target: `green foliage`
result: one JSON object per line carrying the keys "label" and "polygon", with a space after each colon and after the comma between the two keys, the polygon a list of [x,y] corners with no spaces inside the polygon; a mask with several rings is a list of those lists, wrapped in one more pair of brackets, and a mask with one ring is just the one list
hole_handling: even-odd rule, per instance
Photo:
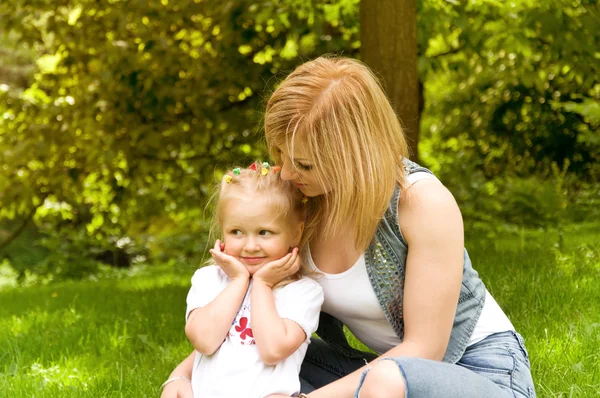
{"label": "green foliage", "polygon": [[[0,251],[0,258],[4,258],[6,264],[10,264],[16,272],[21,281],[25,275],[27,270],[33,270],[44,262],[45,258],[49,255],[49,251],[41,243],[43,237],[32,224],[28,224],[15,240],[9,245]],[[14,231],[19,227],[19,223],[12,221],[5,221],[0,224],[0,240],[4,242],[8,239],[8,233]]]}
{"label": "green foliage", "polygon": [[422,26],[433,19],[434,15],[442,12],[446,15],[430,35],[421,39],[422,46],[421,73],[425,81],[427,102],[421,131],[431,140],[424,156],[435,165],[465,163],[473,169],[481,170],[486,178],[510,174],[524,175],[548,173],[555,162],[562,169],[567,161],[570,172],[589,181],[598,181],[600,177],[600,137],[598,133],[600,112],[599,52],[600,38],[598,1],[592,0],[554,0],[542,2],[526,0],[503,2],[492,0],[481,0],[468,2],[424,2],[420,15]]}
{"label": "green foliage", "polygon": [[[359,56],[359,0],[316,2],[289,0],[243,2],[207,0],[111,1],[100,4],[91,0],[35,1],[7,1],[0,3],[0,60],[4,66],[0,70],[0,220],[33,220],[39,234],[48,238],[37,242],[56,257],[37,270],[50,269],[57,264],[75,264],[67,253],[84,251],[84,258],[95,259],[96,251],[117,251],[116,242],[131,239],[135,248],[130,256],[193,258],[206,246],[203,205],[221,169],[265,156],[260,127],[265,99],[278,80],[303,61],[328,52]],[[533,178],[554,179],[553,165],[582,181],[571,186],[594,184],[600,174],[598,51],[600,40],[598,1],[592,0],[510,1],[483,0],[463,1],[421,0],[418,13],[419,72],[425,88],[425,108],[422,120],[421,158],[468,204],[476,197],[490,201],[473,204],[473,220],[485,219],[489,208],[505,207],[490,214],[512,214],[508,221],[549,225],[560,219],[563,204],[553,180],[538,186]],[[15,266],[31,269],[27,262]],[[586,194],[576,197],[584,203]]]}
{"label": "green foliage", "polygon": [[569,205],[567,209],[568,214],[568,218],[577,222],[584,222],[588,220],[600,219],[600,184],[591,184],[577,180],[570,183],[573,188],[569,193]]}
{"label": "green foliage", "polygon": [[[548,174],[525,177],[511,176],[500,176],[492,178],[486,178],[481,171],[473,172],[467,167],[453,169],[454,175],[447,175],[450,179],[450,183],[464,182],[453,187],[452,191],[466,220],[465,230],[475,230],[488,233],[491,237],[497,235],[498,231],[505,231],[525,227],[539,227],[545,229],[561,225],[569,220],[574,220],[569,210],[577,208],[577,204],[569,202],[569,189],[574,185],[566,180],[568,163],[560,170],[554,162]],[[579,195],[584,190],[576,190]]]}
{"label": "green foliage", "polygon": [[[0,94],[0,177],[0,219],[25,218],[33,209],[40,232],[61,240],[60,232],[77,229],[101,246],[132,235],[145,241],[146,232],[166,218],[178,228],[194,234],[203,229],[196,212],[208,194],[215,170],[264,156],[263,144],[255,131],[261,121],[262,93],[274,75],[291,70],[298,60],[320,53],[358,47],[357,1],[314,5],[292,0],[275,2],[191,1],[109,2],[101,6],[94,1],[47,1],[33,2],[3,2],[0,6],[0,31],[10,32],[14,42],[36,53],[36,72],[26,89],[6,83]],[[70,242],[85,240],[80,232]]]}

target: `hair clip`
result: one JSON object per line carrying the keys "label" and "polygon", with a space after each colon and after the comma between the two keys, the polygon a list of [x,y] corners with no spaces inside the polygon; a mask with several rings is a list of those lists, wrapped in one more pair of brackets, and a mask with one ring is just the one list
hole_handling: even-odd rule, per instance
{"label": "hair clip", "polygon": [[247,168],[254,171],[258,170],[257,169],[256,163],[253,163]]}
{"label": "hair clip", "polygon": [[281,171],[281,167],[279,166],[273,166],[271,169],[274,174],[276,174],[280,172]]}
{"label": "hair clip", "polygon": [[232,175],[228,174],[224,177],[226,183],[228,184],[231,183],[232,179],[233,179]]}
{"label": "hair clip", "polygon": [[235,176],[240,175],[240,173],[241,169],[239,168],[234,168],[232,171]]}
{"label": "hair clip", "polygon": [[302,204],[305,205],[306,205],[306,204],[308,201],[308,197],[304,196],[301,201]]}
{"label": "hair clip", "polygon": [[268,169],[269,171],[270,166],[268,162],[263,162],[262,164],[261,175],[265,176],[266,175],[268,174]]}

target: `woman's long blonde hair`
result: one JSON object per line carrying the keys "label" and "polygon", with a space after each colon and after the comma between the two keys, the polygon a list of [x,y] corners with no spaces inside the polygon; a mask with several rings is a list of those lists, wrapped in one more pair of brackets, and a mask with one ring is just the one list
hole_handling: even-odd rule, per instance
{"label": "woman's long blonde hair", "polygon": [[352,220],[356,248],[363,250],[371,243],[377,226],[387,207],[396,185],[404,186],[404,170],[402,161],[407,155],[407,143],[400,123],[378,80],[370,69],[358,60],[340,57],[320,57],[301,65],[285,79],[273,93],[268,102],[265,114],[265,131],[267,143],[271,156],[279,162],[279,148],[285,148],[292,158],[294,153],[293,142],[301,143],[313,166],[312,171],[327,193],[310,199],[305,236],[309,241],[316,230],[328,237],[338,233],[341,226]]}

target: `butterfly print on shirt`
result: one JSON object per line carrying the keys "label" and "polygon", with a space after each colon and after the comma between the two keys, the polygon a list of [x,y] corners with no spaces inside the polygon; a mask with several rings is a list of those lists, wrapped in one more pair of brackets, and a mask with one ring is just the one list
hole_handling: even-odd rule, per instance
{"label": "butterfly print on shirt", "polygon": [[239,326],[235,326],[235,330],[240,333],[240,338],[245,341],[246,337],[254,338],[253,337],[253,333],[251,328],[247,327],[248,325],[248,318],[246,317],[241,317],[239,321]]}

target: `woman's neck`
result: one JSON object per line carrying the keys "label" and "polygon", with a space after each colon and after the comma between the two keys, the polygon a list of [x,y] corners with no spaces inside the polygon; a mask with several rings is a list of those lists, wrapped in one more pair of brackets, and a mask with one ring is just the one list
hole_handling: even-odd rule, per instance
{"label": "woman's neck", "polygon": [[340,228],[335,234],[325,235],[316,234],[309,246],[312,259],[317,268],[323,272],[331,274],[336,274],[344,272],[352,267],[356,262],[363,251],[356,248],[353,231],[344,230],[344,228]]}

